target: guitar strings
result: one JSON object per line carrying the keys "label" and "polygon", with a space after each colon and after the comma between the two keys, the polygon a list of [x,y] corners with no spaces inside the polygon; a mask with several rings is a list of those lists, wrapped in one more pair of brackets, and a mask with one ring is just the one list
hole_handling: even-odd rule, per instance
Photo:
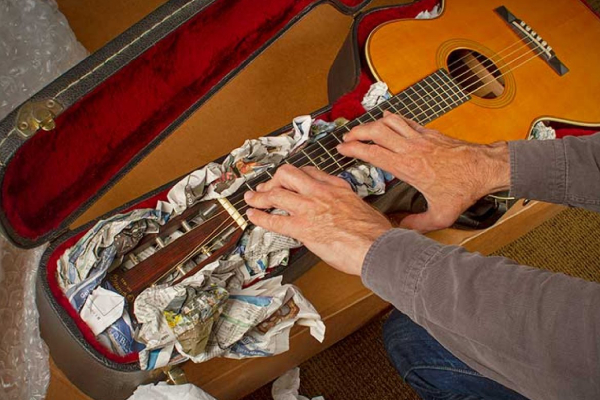
{"label": "guitar strings", "polygon": [[[517,40],[517,41],[506,47],[498,52],[494,53],[494,57],[498,56],[513,47],[519,44],[523,44],[524,40]],[[462,61],[470,55],[471,54],[468,54],[458,59],[447,65],[449,69],[453,66]],[[528,45],[534,42],[534,40],[530,37],[527,38],[528,42],[525,44]],[[524,46],[520,46],[521,49]]]}
{"label": "guitar strings", "polygon": [[[504,58],[509,56],[519,51],[525,47],[529,47],[530,44],[534,42],[534,40],[529,39],[529,41],[524,43],[523,40],[516,43],[523,43],[523,44],[516,49],[511,52],[504,57],[500,57],[495,61],[491,58],[487,58],[483,61],[476,65],[475,68],[480,67],[479,71],[472,70],[468,70],[457,76],[452,78],[457,81],[466,74],[473,73],[473,75],[477,75],[478,73],[488,69],[488,67],[495,66],[498,71],[501,70],[495,65],[499,62],[505,61]],[[470,53],[462,58],[456,61],[462,61],[471,55]],[[495,57],[499,56],[502,52],[498,53],[493,56]],[[484,65],[489,62],[489,65],[485,66]],[[447,69],[450,70],[450,64]],[[514,47],[514,45],[509,47]]]}
{"label": "guitar strings", "polygon": [[[229,218],[225,220],[210,233],[208,237],[197,246],[179,263],[160,278],[159,280],[173,271],[176,267],[184,264],[192,258],[197,255],[198,251],[209,242],[217,238],[225,232],[232,227],[236,225],[235,220],[218,233],[214,235],[214,231],[215,232],[227,222]],[[535,53],[534,55],[515,67],[504,72],[498,77],[501,77],[515,70],[521,66],[532,60],[538,56],[539,54],[543,53],[543,50],[538,53],[536,53],[536,48],[523,54],[507,63],[506,66],[508,66],[530,53]],[[316,164],[309,162],[306,163],[299,168],[306,166],[310,164],[314,164],[318,169],[320,165],[323,167],[319,169],[324,170],[334,165],[339,162],[333,158],[333,162],[330,161],[328,165],[322,166],[323,162]],[[335,173],[338,169],[342,171],[348,166],[356,162],[357,160],[353,159],[346,163],[335,168],[333,171],[329,172],[331,174]],[[466,90],[471,87],[483,81],[488,77],[493,75],[495,73],[488,73],[487,75],[474,82],[463,89]],[[247,211],[250,207],[246,204],[247,205],[240,207],[239,211],[243,218],[247,216]],[[479,87],[472,92],[468,92],[469,95],[478,90],[494,82],[490,81]],[[223,214],[226,211],[222,211],[214,216],[208,220],[215,218],[219,215]],[[241,204],[244,200],[243,199],[232,205],[235,206]],[[427,113],[423,111],[415,117],[415,119],[423,114]],[[215,244],[209,248],[209,252],[217,245]],[[402,109],[409,109],[400,101],[404,108]],[[436,105],[441,107],[442,103],[438,103],[434,105]],[[373,118],[375,118],[368,111],[367,113]],[[378,106],[377,107],[380,111],[384,111]],[[460,84],[465,83],[466,79],[465,81],[458,83]],[[520,49],[525,46],[520,46],[519,50]],[[433,110],[430,105],[430,110],[433,111]],[[362,123],[359,118],[359,123],[363,124]],[[515,53],[514,51],[508,55]],[[314,151],[310,153],[314,155]],[[514,43],[513,45],[509,47],[514,47]],[[415,102],[415,104],[419,104]],[[528,44],[524,45],[527,46]]]}

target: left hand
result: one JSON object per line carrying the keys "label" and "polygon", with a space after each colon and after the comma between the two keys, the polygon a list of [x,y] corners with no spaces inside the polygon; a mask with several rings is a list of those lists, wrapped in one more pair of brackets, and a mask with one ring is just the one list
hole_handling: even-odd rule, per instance
{"label": "left hand", "polygon": [[245,200],[250,206],[261,209],[278,208],[288,212],[290,216],[274,215],[255,209],[248,209],[247,216],[251,222],[266,229],[292,237],[300,241],[311,251],[333,267],[347,273],[360,275],[364,258],[374,241],[385,232],[392,228],[391,223],[380,213],[367,204],[353,192],[348,183],[340,178],[331,176],[313,167],[305,167],[299,169],[290,165],[283,165],[276,172],[273,179],[257,187],[255,192],[246,192]]}

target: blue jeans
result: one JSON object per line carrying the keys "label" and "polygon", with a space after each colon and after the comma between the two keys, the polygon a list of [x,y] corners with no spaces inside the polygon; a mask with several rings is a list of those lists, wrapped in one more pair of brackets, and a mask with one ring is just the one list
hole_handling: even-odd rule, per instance
{"label": "blue jeans", "polygon": [[426,330],[398,311],[394,310],[384,325],[383,334],[384,343],[390,360],[405,381],[425,400],[456,400],[495,399],[522,400],[526,398],[494,381],[479,374],[454,356],[432,337]]}

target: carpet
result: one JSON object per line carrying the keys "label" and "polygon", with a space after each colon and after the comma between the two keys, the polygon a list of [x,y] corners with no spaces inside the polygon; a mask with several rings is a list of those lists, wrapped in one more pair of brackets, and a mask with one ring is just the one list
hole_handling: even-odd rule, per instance
{"label": "carpet", "polygon": [[[364,327],[328,349],[300,365],[301,375],[300,394],[310,398],[321,394],[327,400],[361,400],[365,399],[390,400],[419,400],[419,396],[402,380],[388,361],[381,337],[382,325],[388,315],[383,315],[376,318]],[[493,254],[510,258],[520,263],[594,281],[600,282],[600,214],[594,213],[580,209],[567,209],[515,241],[510,243]],[[267,384],[248,396],[243,400],[262,400],[271,399],[271,384]]]}

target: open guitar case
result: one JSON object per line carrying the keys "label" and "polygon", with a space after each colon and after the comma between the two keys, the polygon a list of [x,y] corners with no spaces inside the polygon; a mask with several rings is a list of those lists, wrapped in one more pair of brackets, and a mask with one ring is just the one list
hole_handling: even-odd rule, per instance
{"label": "open guitar case", "polygon": [[[360,101],[373,81],[362,52],[368,35],[376,26],[389,20],[411,18],[438,5],[438,0],[422,0],[411,3],[372,7],[369,0],[171,0],[54,81],[0,122],[0,222],[4,235],[17,246],[28,248],[50,242],[39,266],[37,294],[41,331],[55,363],[77,387],[94,399],[125,399],[140,384],[164,378],[154,372],[139,370],[137,353],[118,357],[100,344],[60,290],[56,279],[57,259],[99,220],[137,208],[154,208],[158,200],[165,200],[167,192],[180,178],[174,180],[75,229],[70,228],[72,223],[148,155],[213,96],[284,34],[317,7],[324,4],[332,5],[341,13],[355,17],[347,38],[330,70],[328,86],[330,105],[313,113],[315,117],[331,121],[339,117],[351,119],[364,113]],[[422,211],[424,203],[416,191],[404,184],[397,184],[385,195],[374,200],[380,209],[389,210],[394,204],[405,210]],[[271,274],[284,274],[285,281],[292,281],[317,261],[305,248],[293,253],[289,267],[277,269]],[[271,134],[286,132],[291,126],[285,126]],[[203,133],[200,129],[197,133],[200,144]],[[255,137],[263,136],[268,132],[256,132]]]}

